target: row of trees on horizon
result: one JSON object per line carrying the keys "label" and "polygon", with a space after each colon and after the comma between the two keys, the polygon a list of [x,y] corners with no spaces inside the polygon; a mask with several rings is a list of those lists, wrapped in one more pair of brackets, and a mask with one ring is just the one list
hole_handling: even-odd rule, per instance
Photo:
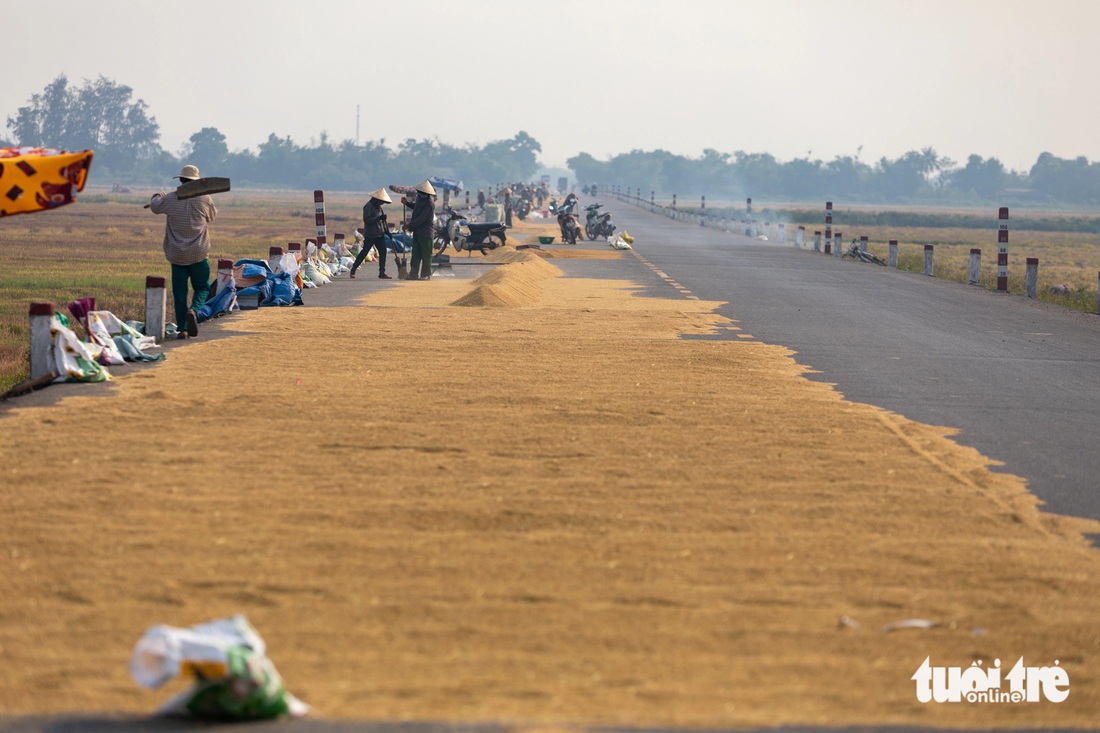
{"label": "row of trees on horizon", "polygon": [[[359,144],[349,139],[335,143],[323,132],[307,146],[273,133],[253,149],[229,151],[225,136],[214,126],[197,130],[177,155],[162,149],[159,126],[144,100],[133,100],[133,89],[102,77],[74,86],[61,74],[7,119],[7,135],[0,134],[0,146],[21,145],[97,151],[92,180],[132,183],[161,183],[186,163],[196,164],[205,174],[231,177],[240,186],[365,190],[384,183],[410,182],[430,176],[462,179],[470,189],[510,181],[529,181],[539,172],[540,143],[522,130],[510,139],[475,145],[454,146],[435,139],[407,139],[392,148],[382,139]],[[583,152],[566,161],[579,187],[598,184],[641,189],[644,195],[731,198],[748,197],[800,201],[830,198],[869,203],[962,203],[1007,202],[1087,206],[1100,203],[1100,164],[1042,153],[1029,171],[1010,171],[996,158],[971,155],[963,165],[944,157],[930,147],[868,164],[855,156],[839,156],[828,162],[804,157],[784,162],[767,153],[705,151],[695,158],[660,150],[636,150],[601,161]]]}

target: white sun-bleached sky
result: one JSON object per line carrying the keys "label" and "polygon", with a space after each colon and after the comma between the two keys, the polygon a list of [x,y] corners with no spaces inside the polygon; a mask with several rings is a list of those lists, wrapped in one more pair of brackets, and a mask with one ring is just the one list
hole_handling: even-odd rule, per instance
{"label": "white sun-bleached sky", "polygon": [[4,2],[0,52],[0,120],[4,120],[61,73],[75,84],[101,76],[131,87],[160,125],[162,146],[174,153],[200,128],[217,127],[233,150],[256,147],[272,133],[311,145],[324,133],[334,142],[353,138],[362,141],[383,139],[392,147],[407,138],[435,138],[454,145],[481,144],[525,131],[542,143],[542,163],[558,166],[581,151],[601,159],[634,149],[662,149],[693,157],[708,149],[772,154],[781,160],[858,155],[867,163],[929,146],[963,164],[969,154],[998,157],[1009,169],[1028,170],[1041,152],[1100,160],[1100,96],[1094,76],[1100,67],[1100,0],[570,0],[542,3],[525,0],[309,0],[182,0],[178,2],[55,0],[47,4]]}

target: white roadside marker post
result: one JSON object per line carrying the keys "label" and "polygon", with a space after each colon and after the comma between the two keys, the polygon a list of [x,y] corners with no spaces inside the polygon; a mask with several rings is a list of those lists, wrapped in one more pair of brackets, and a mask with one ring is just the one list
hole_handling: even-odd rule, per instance
{"label": "white roadside marker post", "polygon": [[1038,258],[1026,257],[1025,288],[1026,297],[1034,300],[1037,296],[1037,290],[1038,270],[1039,262]]}
{"label": "white roadside marker post", "polygon": [[144,330],[146,336],[152,336],[158,344],[164,342],[166,327],[166,279],[161,276],[147,276],[145,284],[145,299]]}
{"label": "white roadside marker post", "polygon": [[970,254],[969,277],[968,282],[972,285],[980,285],[981,260],[981,248],[970,248]]}
{"label": "white roadside marker post", "polygon": [[30,352],[30,380],[36,380],[46,376],[53,372],[52,357],[53,343],[51,329],[51,324],[55,311],[54,303],[30,303],[29,310]]}

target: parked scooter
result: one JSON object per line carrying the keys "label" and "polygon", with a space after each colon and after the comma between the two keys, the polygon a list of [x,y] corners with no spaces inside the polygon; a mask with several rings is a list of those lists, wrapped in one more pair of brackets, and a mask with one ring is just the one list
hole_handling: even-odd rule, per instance
{"label": "parked scooter", "polygon": [[448,245],[457,251],[469,251],[478,250],[484,255],[488,250],[503,246],[506,242],[506,226],[502,223],[472,223],[461,213],[449,207],[445,207],[442,214],[438,219],[433,246],[433,254],[442,254]]}
{"label": "parked scooter", "polygon": [[571,193],[562,204],[556,207],[557,220],[560,228],[563,242],[575,245],[578,237],[581,233],[581,226],[574,212],[577,201],[576,197]]}
{"label": "parked scooter", "polygon": [[590,241],[598,238],[603,237],[609,240],[613,235],[616,227],[611,218],[611,212],[598,213],[603,204],[591,204],[586,207],[586,213],[585,234]]}

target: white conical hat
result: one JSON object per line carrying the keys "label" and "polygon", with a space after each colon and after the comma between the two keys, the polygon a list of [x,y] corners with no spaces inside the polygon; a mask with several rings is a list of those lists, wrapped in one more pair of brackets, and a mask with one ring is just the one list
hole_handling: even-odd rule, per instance
{"label": "white conical hat", "polygon": [[422,193],[435,196],[436,192],[433,186],[431,185],[429,180],[425,179],[425,180],[416,186],[415,187],[416,190]]}
{"label": "white conical hat", "polygon": [[380,188],[370,194],[370,197],[387,203],[392,203],[392,200],[384,188]]}

